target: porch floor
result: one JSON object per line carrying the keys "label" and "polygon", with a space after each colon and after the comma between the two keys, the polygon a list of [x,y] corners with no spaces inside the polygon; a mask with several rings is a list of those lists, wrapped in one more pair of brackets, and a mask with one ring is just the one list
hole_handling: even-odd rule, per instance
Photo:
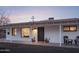
{"label": "porch floor", "polygon": [[75,44],[72,45],[68,44],[70,45],[61,44],[61,47],[59,43],[51,43],[39,42],[30,42],[22,41],[14,40],[10,40],[0,39],[0,43],[13,43],[20,44],[29,45],[33,45],[46,46],[51,46],[56,47],[60,47],[64,48],[62,47],[69,48],[79,48],[79,45],[73,45]]}

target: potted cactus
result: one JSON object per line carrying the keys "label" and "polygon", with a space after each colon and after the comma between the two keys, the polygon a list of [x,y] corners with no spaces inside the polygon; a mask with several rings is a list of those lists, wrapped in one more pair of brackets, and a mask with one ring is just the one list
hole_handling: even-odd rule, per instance
{"label": "potted cactus", "polygon": [[46,38],[44,41],[47,43],[49,43],[49,40]]}
{"label": "potted cactus", "polygon": [[36,37],[32,38],[32,42],[35,42],[35,38]]}

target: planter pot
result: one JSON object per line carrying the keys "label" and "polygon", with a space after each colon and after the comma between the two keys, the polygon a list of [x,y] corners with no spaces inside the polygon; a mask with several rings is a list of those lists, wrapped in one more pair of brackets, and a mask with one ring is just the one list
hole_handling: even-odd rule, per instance
{"label": "planter pot", "polygon": [[32,42],[35,42],[35,39],[32,39]]}
{"label": "planter pot", "polygon": [[49,43],[49,40],[43,40],[47,43]]}

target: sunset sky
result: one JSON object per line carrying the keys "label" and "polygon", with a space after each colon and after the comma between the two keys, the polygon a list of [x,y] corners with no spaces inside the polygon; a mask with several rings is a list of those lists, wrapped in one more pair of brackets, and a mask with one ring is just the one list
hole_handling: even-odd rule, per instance
{"label": "sunset sky", "polygon": [[45,20],[49,18],[50,17],[54,17],[56,19],[71,18],[79,18],[79,7],[77,6],[69,7],[71,6],[62,6],[64,7],[60,6],[62,7],[58,6],[59,7],[55,6],[49,6],[51,7],[47,6],[15,6],[17,7],[13,6],[0,6],[0,14],[4,12],[5,12],[5,15],[8,15],[12,23],[21,22],[33,21],[31,19],[32,16],[35,16],[35,19],[36,21],[41,20]]}

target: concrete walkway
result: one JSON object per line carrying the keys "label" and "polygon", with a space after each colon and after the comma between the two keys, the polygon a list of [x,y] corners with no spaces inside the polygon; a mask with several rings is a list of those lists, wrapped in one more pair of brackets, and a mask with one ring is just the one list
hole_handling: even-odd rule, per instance
{"label": "concrete walkway", "polygon": [[6,40],[2,39],[1,38],[0,43],[14,43],[18,44],[31,45],[37,45],[44,46],[48,46],[61,47],[72,48],[79,48],[78,44],[77,46],[75,45],[67,45],[61,44],[61,46],[58,45],[60,44],[56,43],[51,43],[39,42],[28,42],[24,41],[12,40]]}

